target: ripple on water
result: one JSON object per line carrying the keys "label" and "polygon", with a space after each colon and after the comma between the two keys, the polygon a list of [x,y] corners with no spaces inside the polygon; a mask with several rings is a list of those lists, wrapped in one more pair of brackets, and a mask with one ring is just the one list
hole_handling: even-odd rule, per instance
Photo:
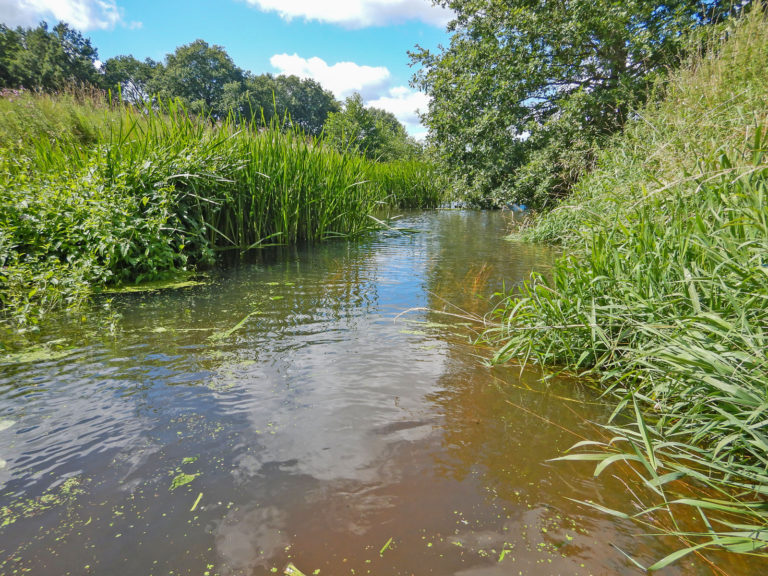
{"label": "ripple on water", "polygon": [[[592,499],[610,507],[628,504],[624,484],[610,477],[593,479],[591,468],[547,462],[577,440],[595,433],[589,420],[602,420],[609,412],[588,389],[555,378],[542,385],[537,373],[481,366],[466,333],[439,311],[485,314],[496,290],[523,280],[534,267],[545,271],[551,256],[539,249],[506,243],[503,214],[446,212],[414,215],[401,224],[424,232],[410,235],[384,233],[374,240],[259,253],[255,262],[212,274],[208,285],[168,292],[115,296],[109,312],[123,315],[115,335],[104,330],[99,306],[82,326],[71,327],[64,318],[58,329],[40,337],[69,347],[65,355],[0,366],[0,417],[16,423],[0,433],[0,455],[9,465],[0,472],[0,506],[18,507],[73,476],[84,478],[85,492],[50,510],[31,507],[9,527],[0,527],[0,574],[23,569],[35,574],[189,574],[250,575],[267,573],[292,561],[307,574],[453,574],[458,575],[631,573],[631,564],[614,545],[648,563],[676,545],[642,538],[638,526],[609,518],[570,500]],[[702,564],[679,564],[669,574],[706,574]],[[189,482],[172,488],[179,476]]]}

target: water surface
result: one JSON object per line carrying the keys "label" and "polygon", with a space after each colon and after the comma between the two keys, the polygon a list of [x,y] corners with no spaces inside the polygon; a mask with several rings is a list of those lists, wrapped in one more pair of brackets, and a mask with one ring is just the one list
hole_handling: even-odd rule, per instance
{"label": "water surface", "polygon": [[[583,384],[513,367],[488,368],[481,362],[484,351],[468,344],[477,325],[467,319],[488,312],[494,292],[516,285],[535,269],[545,273],[553,256],[544,249],[505,242],[507,214],[447,211],[408,215],[400,224],[419,233],[384,232],[369,241],[265,252],[256,261],[211,274],[205,285],[171,291],[116,296],[110,305],[102,298],[86,316],[63,317],[40,337],[54,352],[26,362],[0,364],[0,418],[14,423],[0,433],[0,457],[8,462],[0,475],[0,574],[210,575],[257,575],[281,572],[290,561],[308,575],[393,575],[640,574],[624,553],[647,565],[675,549],[677,543],[645,537],[638,526],[608,517],[575,501],[589,500],[631,511],[625,478],[593,477],[591,465],[549,462],[580,439],[601,437],[593,422],[605,421],[611,409]],[[721,570],[696,557],[669,568],[667,574],[758,573],[760,567],[717,558]]]}

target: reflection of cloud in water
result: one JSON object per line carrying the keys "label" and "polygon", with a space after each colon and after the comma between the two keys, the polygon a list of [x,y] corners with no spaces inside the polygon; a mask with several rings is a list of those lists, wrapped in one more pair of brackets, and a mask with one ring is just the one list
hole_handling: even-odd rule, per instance
{"label": "reflection of cloud in water", "polygon": [[360,536],[365,534],[376,520],[377,516],[382,510],[395,508],[396,504],[395,497],[378,493],[380,488],[379,483],[369,484],[354,482],[334,482],[323,486],[307,495],[307,504],[311,507],[322,510],[323,527],[324,531]]}
{"label": "reflection of cloud in water", "polygon": [[[179,356],[147,355],[142,347],[129,368],[123,358],[112,358],[108,349],[92,347],[76,350],[65,359],[33,365],[11,366],[0,377],[0,414],[11,408],[15,410],[18,424],[14,431],[14,442],[3,447],[3,456],[8,462],[7,477],[0,477],[1,482],[9,477],[30,487],[36,483],[49,484],[52,478],[60,479],[83,470],[93,469],[96,461],[102,466],[117,453],[116,464],[125,466],[125,478],[134,473],[150,454],[159,451],[158,443],[148,435],[162,423],[159,414],[165,409],[181,412],[193,408],[197,399],[194,389],[160,386],[156,384],[173,384],[180,379],[194,382],[207,375],[196,373],[191,376]],[[24,404],[18,403],[17,396],[24,396]]]}
{"label": "reflection of cloud in water", "polygon": [[[254,372],[261,383],[248,400],[248,419],[259,440],[259,450],[242,457],[236,475],[242,481],[257,473],[263,463],[296,460],[296,473],[308,475],[320,480],[352,479],[366,481],[377,478],[376,463],[387,446],[394,440],[416,440],[430,433],[431,427],[421,425],[417,418],[424,408],[424,398],[433,388],[444,368],[443,348],[413,352],[423,337],[402,334],[400,324],[374,318],[361,321],[353,327],[353,338],[347,341],[327,342],[292,351],[265,374],[262,366]],[[270,392],[265,394],[264,379],[268,380]],[[412,422],[398,429],[397,423],[403,421]]]}
{"label": "reflection of cloud in water", "polygon": [[243,573],[250,574],[258,567],[267,567],[270,559],[289,545],[290,541],[285,531],[287,515],[278,508],[269,506],[263,508],[257,507],[232,510],[224,517],[215,530],[216,551],[223,561],[220,574],[224,576]]}

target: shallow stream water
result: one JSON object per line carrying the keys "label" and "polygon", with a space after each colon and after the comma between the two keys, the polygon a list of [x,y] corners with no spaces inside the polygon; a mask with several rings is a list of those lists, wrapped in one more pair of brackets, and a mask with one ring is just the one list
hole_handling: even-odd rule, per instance
{"label": "shallow stream water", "polygon": [[[399,224],[416,233],[383,232],[370,241],[264,252],[257,261],[214,273],[200,286],[98,300],[86,315],[62,318],[40,336],[49,351],[34,357],[0,360],[0,422],[0,457],[8,463],[0,473],[0,574],[50,575],[255,575],[281,573],[290,562],[307,575],[604,575],[641,573],[623,553],[648,566],[679,544],[644,536],[641,526],[612,518],[575,501],[587,501],[631,511],[631,485],[607,472],[595,480],[590,464],[549,461],[579,440],[601,438],[596,425],[612,412],[593,391],[574,380],[552,378],[543,383],[540,373],[512,367],[486,368],[481,358],[489,352],[468,343],[478,325],[467,319],[488,312],[494,292],[514,286],[536,269],[545,273],[553,256],[545,249],[505,242],[508,214],[443,211],[408,215]],[[720,568],[694,556],[666,570],[666,574],[758,574],[759,566],[714,559]]]}

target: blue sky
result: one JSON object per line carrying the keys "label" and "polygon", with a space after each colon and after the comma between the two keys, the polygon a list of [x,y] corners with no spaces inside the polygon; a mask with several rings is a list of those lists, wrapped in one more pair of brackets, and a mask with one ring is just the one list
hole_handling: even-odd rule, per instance
{"label": "blue sky", "polygon": [[433,49],[449,40],[444,28],[451,15],[425,0],[50,0],[0,0],[0,21],[8,25],[32,26],[43,19],[52,23],[63,19],[90,37],[102,60],[121,54],[131,54],[140,59],[150,57],[160,61],[177,47],[200,38],[210,43],[223,46],[238,66],[258,74],[263,72],[294,74],[315,79],[341,99],[356,91],[362,94],[368,104],[392,111],[417,137],[423,134],[414,110],[427,108],[427,98],[407,86],[413,73],[406,52],[417,44]]}

